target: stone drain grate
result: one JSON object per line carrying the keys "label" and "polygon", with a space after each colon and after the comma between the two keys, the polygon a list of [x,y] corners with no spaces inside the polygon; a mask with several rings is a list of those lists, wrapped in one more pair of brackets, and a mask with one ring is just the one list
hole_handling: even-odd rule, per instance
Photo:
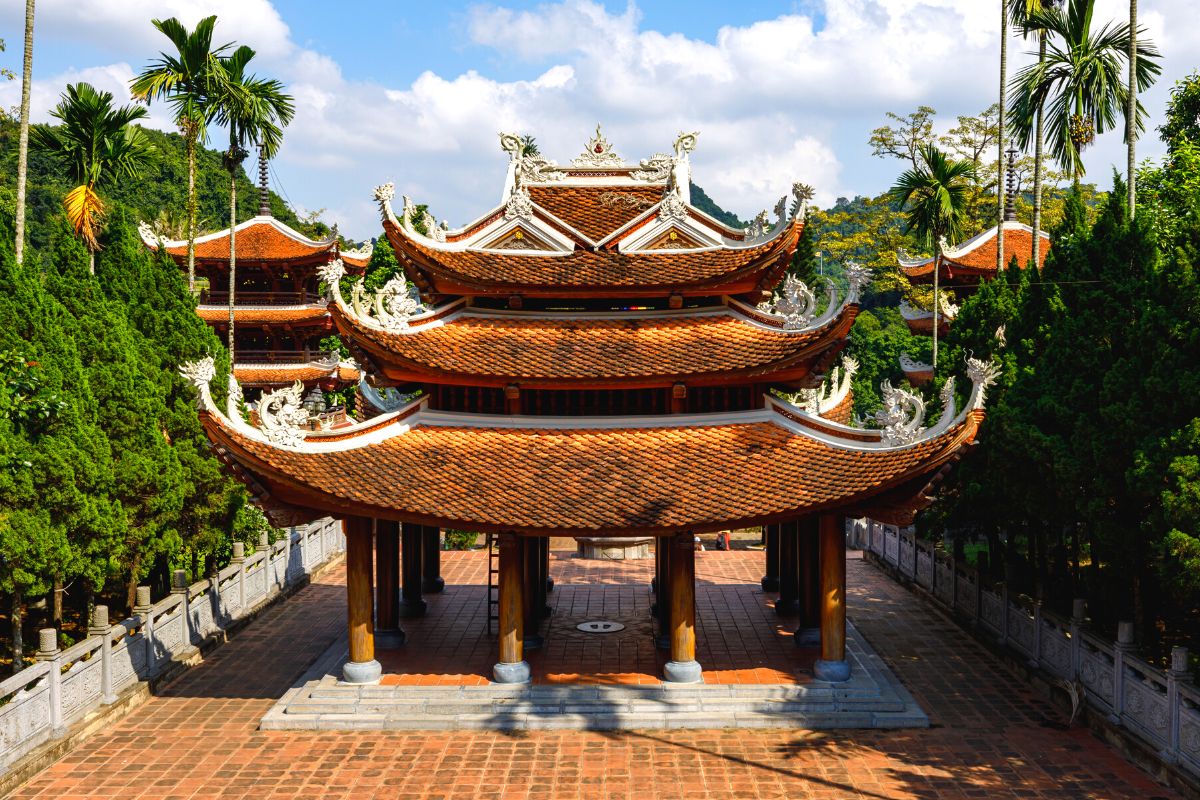
{"label": "stone drain grate", "polygon": [[581,623],[576,626],[576,629],[587,633],[600,634],[614,633],[625,629],[625,625],[619,622],[606,620],[594,620]]}

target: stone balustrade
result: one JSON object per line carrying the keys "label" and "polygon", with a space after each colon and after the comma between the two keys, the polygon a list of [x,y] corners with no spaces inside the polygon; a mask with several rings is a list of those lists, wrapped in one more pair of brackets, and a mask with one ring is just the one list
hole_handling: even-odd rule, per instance
{"label": "stone balustrade", "polygon": [[1134,656],[1132,623],[1120,623],[1117,642],[1107,641],[1084,628],[1084,600],[1075,600],[1071,619],[1064,619],[1034,603],[1010,596],[1006,587],[991,588],[974,568],[953,563],[953,559],[904,529],[867,519],[847,520],[848,546],[868,552],[903,578],[918,585],[953,615],[974,622],[980,632],[1021,656],[1030,665],[1073,686],[1089,706],[1151,748],[1161,760],[1200,779],[1200,688],[1189,681],[1187,648],[1173,647],[1170,668],[1165,671]]}
{"label": "stone balustrade", "polygon": [[41,630],[34,664],[0,683],[0,775],[40,745],[65,734],[69,727],[95,710],[112,703],[138,683],[151,681],[164,674],[170,665],[188,657],[208,638],[225,630],[305,580],[315,570],[345,550],[345,542],[340,521],[326,519],[292,529],[278,541],[268,545],[265,535],[253,553],[246,556],[240,542],[235,544],[233,561],[212,580],[206,579],[187,586],[183,570],[175,573],[171,594],[152,605],[148,587],[138,587],[134,616],[110,626],[107,606],[97,606],[86,639],[60,651],[55,628]]}

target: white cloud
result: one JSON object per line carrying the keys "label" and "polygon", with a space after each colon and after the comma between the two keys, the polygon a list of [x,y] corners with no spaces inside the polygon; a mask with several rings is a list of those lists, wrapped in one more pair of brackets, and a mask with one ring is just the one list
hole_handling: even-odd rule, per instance
{"label": "white cloud", "polygon": [[[804,12],[719,30],[711,43],[667,31],[645,30],[636,5],[612,14],[596,1],[568,0],[523,12],[493,5],[470,8],[464,29],[474,44],[492,49],[509,71],[526,68],[523,80],[499,80],[486,74],[484,58],[459,74],[422,73],[407,85],[388,85],[383,67],[374,82],[346,78],[334,52],[322,53],[295,44],[281,15],[268,0],[123,0],[41,0],[38,29],[52,40],[104,41],[113,53],[113,64],[42,79],[36,84],[35,107],[44,111],[71,75],[85,75],[112,90],[132,74],[130,67],[166,43],[145,21],[152,16],[180,15],[189,25],[210,12],[221,16],[217,39],[236,38],[259,49],[258,69],[283,79],[297,99],[297,112],[276,167],[290,198],[307,208],[328,208],[349,235],[363,237],[379,230],[370,188],[387,179],[456,224],[474,217],[498,199],[505,162],[495,135],[501,129],[532,133],[548,156],[564,162],[577,155],[598,119],[619,153],[632,161],[666,149],[679,129],[700,130],[694,177],[720,203],[745,216],[770,205],[798,178],[816,186],[818,202],[827,203],[838,195],[881,192],[900,167],[871,157],[865,140],[887,111],[907,112],[920,103],[935,106],[944,124],[991,104],[997,91],[999,19],[991,3],[950,0],[839,0],[823,3],[823,28]],[[1143,0],[1142,22],[1167,55],[1163,80],[1142,100],[1159,117],[1171,83],[1200,61],[1200,30],[1187,0]],[[1123,163],[1119,133],[1103,137],[1087,156],[1092,178],[1106,183],[1108,163]],[[1125,0],[1097,0],[1097,19],[1122,19],[1129,12]],[[1010,70],[1027,61],[1030,44],[1010,39]],[[1143,155],[1158,151],[1152,131],[1142,143]],[[0,101],[9,106],[11,87],[0,86]],[[0,25],[16,13],[0,9]]]}

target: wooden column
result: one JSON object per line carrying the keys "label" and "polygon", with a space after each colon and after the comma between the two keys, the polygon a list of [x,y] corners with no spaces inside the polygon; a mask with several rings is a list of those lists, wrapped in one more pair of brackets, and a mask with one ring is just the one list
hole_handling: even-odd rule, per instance
{"label": "wooden column", "polygon": [[669,558],[671,659],[664,667],[664,677],[667,681],[679,683],[696,683],[702,680],[701,668],[695,658],[695,554],[694,535],[689,532],[675,535],[672,539]]}
{"label": "wooden column", "polygon": [[779,588],[779,524],[764,525],[765,553],[765,572],[760,584],[764,592],[777,592]]}
{"label": "wooden column", "polygon": [[820,618],[821,596],[819,533],[819,516],[809,516],[799,522],[800,609],[801,622],[795,633],[795,642],[797,646],[808,647],[818,647],[820,642]]}
{"label": "wooden column", "polygon": [[400,542],[399,522],[379,519],[374,521],[375,533],[375,638],[379,647],[385,649],[399,646],[404,640],[404,634],[400,628],[399,562]]}
{"label": "wooden column", "polygon": [[778,534],[779,572],[779,595],[775,605],[776,612],[782,616],[796,616],[799,611],[799,572],[798,525],[794,520],[780,525]]}
{"label": "wooden column", "polygon": [[440,574],[441,531],[437,526],[422,526],[422,588],[425,593],[439,593],[443,591],[445,583]]}
{"label": "wooden column", "polygon": [[545,642],[539,633],[542,611],[541,590],[544,586],[540,567],[541,561],[538,537],[523,537],[519,538],[522,551],[522,605],[524,640],[525,650],[538,649]]}
{"label": "wooden column", "polygon": [[405,523],[402,527],[401,568],[401,616],[410,618],[422,616],[426,613],[426,604],[422,597],[422,546],[423,526]]}
{"label": "wooden column", "polygon": [[844,524],[841,514],[822,514],[819,521],[819,535],[821,582],[821,607],[820,630],[821,658],[814,664],[814,674],[817,679],[828,681],[846,681],[849,677],[850,669],[845,657],[846,615],[845,595],[846,585]]}
{"label": "wooden column", "polygon": [[671,578],[670,567],[673,536],[661,536],[656,538],[656,560],[657,574],[656,578],[655,613],[657,624],[656,646],[660,649],[671,649]]}
{"label": "wooden column", "polygon": [[347,542],[346,558],[349,660],[343,667],[343,678],[345,682],[358,684],[378,681],[382,670],[374,655],[372,569],[372,520],[364,517],[349,517],[343,521]]}
{"label": "wooden column", "polygon": [[523,550],[520,538],[514,533],[503,533],[498,536],[499,556],[498,636],[499,642],[499,660],[493,671],[495,680],[500,683],[527,683],[530,678],[529,665],[524,661],[523,632]]}
{"label": "wooden column", "polygon": [[540,538],[542,561],[542,571],[545,579],[544,584],[544,593],[543,600],[547,607],[546,612],[548,616],[549,610],[548,601],[545,595],[553,591],[554,585],[554,581],[550,574],[550,536]]}

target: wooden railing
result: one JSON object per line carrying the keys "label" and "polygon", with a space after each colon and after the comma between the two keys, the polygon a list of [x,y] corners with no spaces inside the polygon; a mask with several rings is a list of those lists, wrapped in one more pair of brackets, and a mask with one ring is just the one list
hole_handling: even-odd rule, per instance
{"label": "wooden railing", "polygon": [[[237,291],[235,295],[235,306],[251,306],[255,305],[272,306],[315,304],[325,303],[325,298],[321,293],[314,291],[303,290],[297,291],[264,292],[258,291]],[[228,291],[204,289],[200,293],[198,302],[202,305],[228,305]]]}

